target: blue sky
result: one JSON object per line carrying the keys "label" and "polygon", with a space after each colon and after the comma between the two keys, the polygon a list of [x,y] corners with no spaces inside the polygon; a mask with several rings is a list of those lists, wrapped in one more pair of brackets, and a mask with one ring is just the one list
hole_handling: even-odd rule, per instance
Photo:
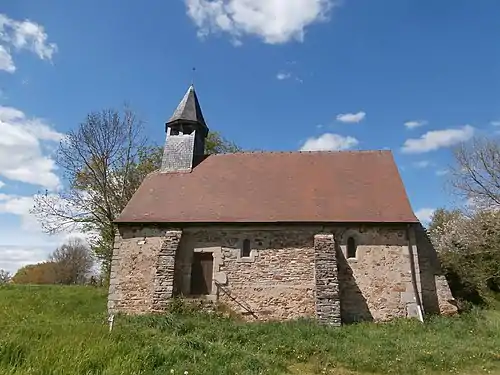
{"label": "blue sky", "polygon": [[218,131],[244,148],[275,151],[361,149],[392,149],[414,209],[423,220],[437,207],[459,204],[445,189],[446,167],[451,162],[450,146],[478,134],[495,135],[500,128],[500,22],[500,2],[493,0],[387,0],[383,1],[363,0],[158,0],[143,2],[108,0],[34,2],[26,0],[4,3],[0,15],[0,268],[14,270],[21,265],[42,260],[64,239],[64,235],[47,237],[28,213],[34,193],[41,189],[55,190],[64,182],[53,161],[53,152],[62,134],[78,125],[89,111],[119,106],[126,100],[146,123],[148,135],[159,144],[164,140],[164,123],[175,108],[193,78],[192,67],[196,67],[195,83],[209,128]]}

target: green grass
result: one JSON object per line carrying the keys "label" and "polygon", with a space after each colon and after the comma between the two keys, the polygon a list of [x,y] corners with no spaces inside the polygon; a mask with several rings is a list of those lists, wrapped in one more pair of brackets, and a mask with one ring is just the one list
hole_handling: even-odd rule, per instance
{"label": "green grass", "polygon": [[184,374],[185,370],[190,374],[359,374],[364,373],[397,374],[458,373],[466,374],[500,373],[500,311],[478,311],[455,318],[437,318],[424,325],[416,321],[401,320],[388,324],[359,324],[336,329],[319,326],[313,322],[247,324],[228,318],[186,312],[168,314],[161,316],[117,317],[113,331],[109,333],[106,318],[106,291],[89,287],[21,286],[0,287],[0,375],[52,374],[104,374],[108,375],[155,374]]}

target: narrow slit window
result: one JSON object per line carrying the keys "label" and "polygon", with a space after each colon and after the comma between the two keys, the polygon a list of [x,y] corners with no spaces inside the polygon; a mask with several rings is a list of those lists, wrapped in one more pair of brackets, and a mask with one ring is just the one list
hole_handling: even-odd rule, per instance
{"label": "narrow slit window", "polygon": [[347,241],[347,257],[350,258],[356,258],[356,253],[357,247],[355,239],[353,237],[349,237]]}
{"label": "narrow slit window", "polygon": [[249,239],[245,239],[243,242],[242,248],[242,252],[241,256],[244,257],[250,257],[251,249],[251,244]]}

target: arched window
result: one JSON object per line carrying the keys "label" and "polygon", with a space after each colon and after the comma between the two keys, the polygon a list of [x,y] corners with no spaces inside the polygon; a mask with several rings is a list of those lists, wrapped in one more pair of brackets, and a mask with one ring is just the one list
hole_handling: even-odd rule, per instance
{"label": "arched window", "polygon": [[347,257],[350,258],[356,258],[356,254],[357,246],[354,237],[349,237],[347,241]]}
{"label": "arched window", "polygon": [[251,249],[251,244],[249,239],[245,239],[243,242],[242,249],[241,257],[250,257]]}

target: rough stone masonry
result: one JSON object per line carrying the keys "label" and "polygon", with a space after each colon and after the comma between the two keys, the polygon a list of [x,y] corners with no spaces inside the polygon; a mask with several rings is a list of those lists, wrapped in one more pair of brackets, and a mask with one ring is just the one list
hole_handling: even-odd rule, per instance
{"label": "rough stone masonry", "polygon": [[[332,325],[365,320],[383,321],[398,317],[418,317],[419,303],[423,314],[450,313],[454,311],[448,286],[440,281],[439,269],[429,269],[428,261],[421,260],[422,268],[416,271],[427,282],[419,281],[425,288],[415,284],[412,275],[412,237],[407,237],[407,228],[399,226],[390,227],[368,226],[342,228],[306,226],[301,228],[281,226],[261,227],[187,227],[179,230],[150,226],[120,226],[113,262],[109,301],[109,312],[142,313],[163,311],[172,297],[176,295],[190,299],[193,254],[197,252],[211,253],[213,258],[212,281],[208,295],[195,297],[222,303],[248,320],[286,320],[304,317],[316,317],[319,321]],[[349,258],[347,252],[347,239],[354,236],[357,242],[356,258]],[[250,238],[251,252],[248,257],[241,257],[242,241]]]}
{"label": "rough stone masonry", "polygon": [[316,301],[316,314],[319,321],[325,323],[336,326],[340,326],[341,322],[341,317],[340,300],[336,251],[334,238],[333,234],[319,234],[314,236],[315,269]]}
{"label": "rough stone masonry", "polygon": [[455,312],[449,287],[441,272],[435,252],[412,209],[391,151],[301,152],[270,152],[205,155],[206,140],[209,133],[194,86],[191,85],[165,126],[166,138],[161,169],[147,176],[116,221],[118,228],[113,256],[108,304],[110,313],[121,312],[133,314],[164,311],[173,297],[222,304],[249,320],[284,320],[312,317],[332,326],[359,321],[382,321],[400,317],[415,317],[421,319],[424,315]]}

